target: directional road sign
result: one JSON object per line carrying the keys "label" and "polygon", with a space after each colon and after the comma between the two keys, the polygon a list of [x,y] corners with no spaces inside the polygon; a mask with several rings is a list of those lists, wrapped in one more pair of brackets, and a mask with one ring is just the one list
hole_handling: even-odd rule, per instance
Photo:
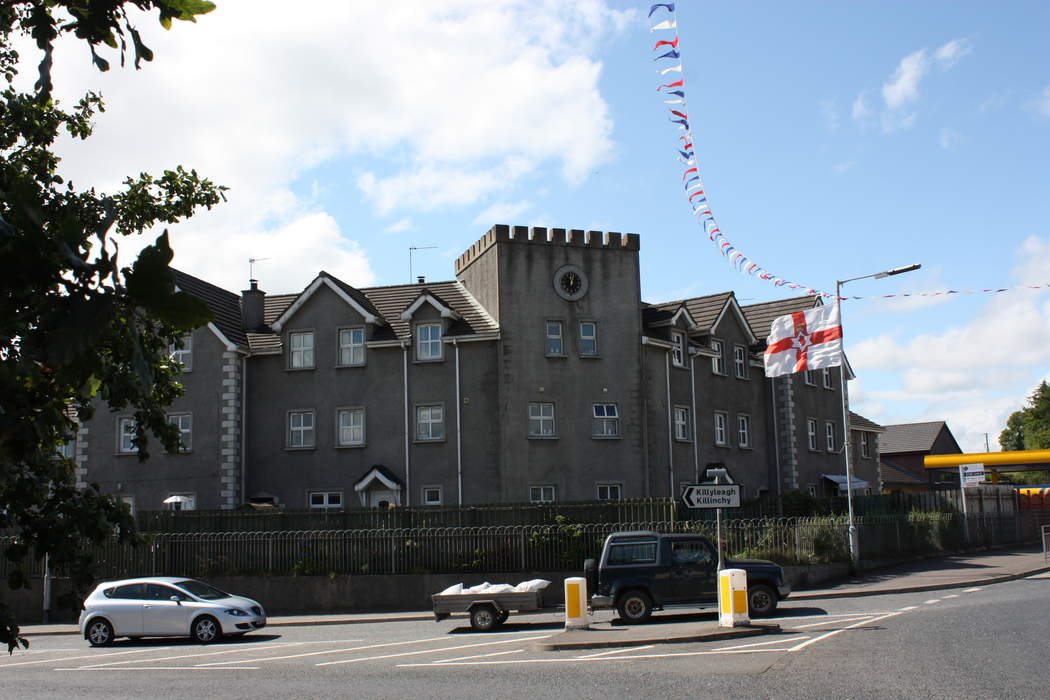
{"label": "directional road sign", "polygon": [[717,485],[701,484],[699,485],[689,485],[683,488],[682,499],[686,506],[690,508],[733,508],[740,507],[740,484]]}

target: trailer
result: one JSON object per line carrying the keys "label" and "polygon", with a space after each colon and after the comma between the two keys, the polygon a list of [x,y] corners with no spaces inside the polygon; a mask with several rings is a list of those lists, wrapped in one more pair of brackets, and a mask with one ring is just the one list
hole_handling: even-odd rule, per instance
{"label": "trailer", "polygon": [[435,594],[431,596],[435,618],[439,621],[447,618],[453,613],[468,613],[471,626],[475,631],[488,632],[502,625],[508,618],[511,612],[536,612],[544,610],[542,602],[542,591],[522,592],[479,593],[473,594]]}

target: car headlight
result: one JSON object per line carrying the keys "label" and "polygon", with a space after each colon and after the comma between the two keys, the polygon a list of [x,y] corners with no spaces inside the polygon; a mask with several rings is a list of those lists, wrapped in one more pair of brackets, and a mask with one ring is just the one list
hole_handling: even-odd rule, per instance
{"label": "car headlight", "polygon": [[248,616],[249,613],[243,610],[239,609],[226,609],[224,612],[229,615],[234,616]]}

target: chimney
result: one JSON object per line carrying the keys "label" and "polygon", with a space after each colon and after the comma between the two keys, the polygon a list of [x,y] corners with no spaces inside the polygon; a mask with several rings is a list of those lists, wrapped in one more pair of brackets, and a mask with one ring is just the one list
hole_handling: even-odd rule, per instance
{"label": "chimney", "polygon": [[425,282],[425,276],[421,275],[417,276],[417,283],[420,284],[424,284]]}
{"label": "chimney", "polygon": [[265,292],[259,289],[257,280],[251,279],[250,284],[250,289],[242,291],[242,317],[245,330],[250,331],[259,331],[265,329],[264,312]]}

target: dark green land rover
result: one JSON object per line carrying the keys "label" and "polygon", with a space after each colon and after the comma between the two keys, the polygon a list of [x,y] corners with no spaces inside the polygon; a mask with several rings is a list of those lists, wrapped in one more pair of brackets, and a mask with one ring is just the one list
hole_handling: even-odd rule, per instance
{"label": "dark green land rover", "polygon": [[[634,624],[647,621],[654,609],[661,609],[668,605],[715,606],[717,601],[717,553],[711,542],[704,536],[693,534],[663,534],[652,531],[614,532],[606,538],[600,560],[588,559],[584,565],[592,609],[616,607],[623,622]],[[725,568],[743,569],[747,575],[749,613],[753,617],[767,617],[775,611],[778,602],[790,594],[790,586],[785,580],[783,568],[773,562],[762,560],[724,559]]]}

